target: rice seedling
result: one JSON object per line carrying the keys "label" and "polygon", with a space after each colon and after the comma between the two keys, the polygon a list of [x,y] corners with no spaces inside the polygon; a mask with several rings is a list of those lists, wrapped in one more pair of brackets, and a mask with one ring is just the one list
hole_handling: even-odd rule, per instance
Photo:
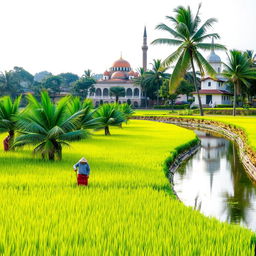
{"label": "rice seedling", "polygon": [[[198,255],[235,255],[244,256],[253,255],[253,249],[250,245],[252,232],[238,226],[221,223],[215,219],[208,218],[184,205],[170,195],[169,183],[163,172],[163,164],[166,158],[176,154],[176,148],[195,139],[195,134],[191,131],[172,125],[154,122],[131,120],[128,126],[124,125],[123,129],[116,127],[112,127],[112,136],[104,136],[101,131],[95,133],[89,138],[79,142],[73,142],[70,148],[63,148],[64,161],[49,162],[34,158],[29,147],[25,147],[23,151],[7,152],[0,151],[0,255],[175,255],[179,256]],[[77,187],[72,166],[82,155],[86,156],[91,167],[91,175],[89,181],[89,187]]]}

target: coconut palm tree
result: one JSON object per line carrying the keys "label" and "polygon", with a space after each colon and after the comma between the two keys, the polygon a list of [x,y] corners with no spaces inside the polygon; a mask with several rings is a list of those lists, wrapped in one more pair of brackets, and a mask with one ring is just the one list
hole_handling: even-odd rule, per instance
{"label": "coconut palm tree", "polygon": [[152,69],[146,72],[145,73],[145,81],[146,85],[147,83],[151,84],[151,88],[152,87],[156,90],[157,100],[157,105],[159,105],[159,90],[161,86],[163,83],[164,79],[166,79],[170,77],[171,76],[167,73],[166,72],[168,68],[163,66],[160,59],[155,60],[154,58],[153,63],[151,63],[152,67]]}
{"label": "coconut palm tree", "polygon": [[235,50],[231,50],[229,53],[228,58],[228,62],[226,65],[224,62],[224,69],[222,73],[223,76],[227,78],[229,83],[231,83],[234,87],[233,109],[233,114],[235,117],[236,113],[236,102],[237,92],[239,91],[242,84],[248,86],[249,88],[251,80],[255,80],[256,78],[256,68],[251,67],[250,61],[248,59],[247,54],[240,52],[242,51]]}
{"label": "coconut palm tree", "polygon": [[169,84],[170,93],[173,93],[179,85],[184,76],[189,69],[192,68],[195,89],[197,93],[201,115],[203,115],[203,110],[200,96],[197,84],[196,83],[196,79],[195,62],[202,76],[204,76],[206,72],[213,77],[216,73],[212,66],[207,61],[200,52],[200,50],[210,50],[212,49],[223,50],[227,49],[223,45],[219,44],[203,43],[207,39],[213,38],[220,39],[219,35],[216,33],[207,34],[207,29],[213,25],[216,21],[215,17],[208,19],[200,26],[201,20],[199,13],[201,5],[199,5],[196,15],[194,16],[191,11],[190,7],[186,7],[180,6],[174,10],[176,16],[166,16],[167,19],[172,22],[173,28],[172,28],[165,24],[159,24],[156,29],[168,32],[171,36],[171,38],[160,38],[153,41],[152,44],[166,44],[170,46],[178,46],[177,50],[170,54],[163,62],[164,66],[168,66],[172,63],[176,62]]}
{"label": "coconut palm tree", "polygon": [[80,128],[81,118],[84,114],[84,110],[78,111],[72,115],[68,112],[67,105],[70,97],[63,98],[55,105],[51,100],[47,92],[41,92],[41,102],[38,102],[34,96],[28,94],[27,99],[29,103],[27,107],[22,114],[18,123],[19,130],[21,135],[16,138],[14,146],[18,147],[30,144],[35,146],[33,153],[41,153],[43,159],[47,158],[54,161],[56,157],[61,160],[62,158],[62,145],[70,145],[66,142],[80,140],[86,136],[86,131]]}
{"label": "coconut palm tree", "polygon": [[81,123],[79,128],[88,129],[93,129],[98,127],[101,125],[100,118],[96,118],[95,119],[94,114],[96,110],[93,109],[93,103],[91,99],[86,99],[82,102],[79,97],[75,97],[71,99],[68,104],[68,108],[70,115],[72,115],[79,111],[84,110],[83,114],[81,117]]}
{"label": "coconut palm tree", "polygon": [[10,96],[5,96],[0,99],[0,133],[8,133],[8,136],[5,138],[4,143],[4,149],[5,151],[9,151],[11,149],[13,141],[15,136],[15,132],[17,129],[17,123],[19,114],[19,110],[21,98],[21,96],[17,97],[16,99],[12,101]]}
{"label": "coconut palm tree", "polygon": [[104,129],[105,131],[105,135],[111,135],[110,133],[109,126],[121,126],[122,122],[126,121],[125,120],[124,114],[119,111],[117,105],[115,104],[104,104],[100,106],[95,113],[95,117],[97,118],[100,118],[101,123],[101,127],[97,129]]}
{"label": "coconut palm tree", "polygon": [[115,97],[115,102],[118,103],[119,97],[124,97],[125,95],[125,91],[124,87],[114,86],[116,87],[111,87],[110,90],[110,95]]}

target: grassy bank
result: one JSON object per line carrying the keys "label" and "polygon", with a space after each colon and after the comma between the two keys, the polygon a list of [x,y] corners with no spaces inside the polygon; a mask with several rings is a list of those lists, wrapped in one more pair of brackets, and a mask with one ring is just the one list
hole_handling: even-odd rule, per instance
{"label": "grassy bank", "polygon": [[[28,148],[21,152],[7,153],[0,151],[0,200],[1,204],[0,221],[0,254],[7,255],[175,255],[179,256],[198,255],[253,255],[249,245],[251,232],[238,226],[221,223],[214,219],[210,219],[187,207],[169,195],[169,183],[163,172],[163,162],[172,154],[176,153],[175,148],[196,138],[195,134],[191,131],[176,126],[154,122],[133,120],[123,129],[112,129],[113,136],[103,136],[101,131],[84,141],[72,144],[72,148],[65,149],[62,162],[51,163],[33,159]],[[90,186],[87,188],[75,186],[75,175],[72,170],[72,166],[82,155],[86,156],[91,166],[92,174],[89,180]]]}

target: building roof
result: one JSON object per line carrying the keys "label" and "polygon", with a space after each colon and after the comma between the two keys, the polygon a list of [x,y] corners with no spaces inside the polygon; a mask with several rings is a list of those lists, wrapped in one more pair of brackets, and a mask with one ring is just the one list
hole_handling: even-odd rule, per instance
{"label": "building roof", "polygon": [[225,78],[218,76],[215,77],[217,78],[213,78],[208,76],[209,77],[205,77],[201,79],[201,81],[210,80],[216,81],[219,82],[225,82],[229,81]]}
{"label": "building roof", "polygon": [[[224,90],[219,90],[213,89],[211,90],[206,89],[202,90],[199,90],[199,94],[220,94],[227,95],[231,95],[233,94],[229,92]],[[197,94],[197,92],[192,92],[192,94]]]}
{"label": "building roof", "polygon": [[103,75],[106,76],[110,76],[110,72],[106,70]]}
{"label": "building roof", "polygon": [[112,66],[114,69],[114,67],[117,68],[125,67],[126,68],[131,68],[130,63],[127,61],[123,59],[122,58],[121,56],[120,59],[114,62]]}

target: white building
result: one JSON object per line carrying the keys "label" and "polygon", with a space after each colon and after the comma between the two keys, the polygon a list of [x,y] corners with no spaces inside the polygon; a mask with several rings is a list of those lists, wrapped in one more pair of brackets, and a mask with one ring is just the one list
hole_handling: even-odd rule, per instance
{"label": "white building", "polygon": [[133,71],[128,61],[121,58],[119,60],[115,61],[109,71],[105,71],[103,75],[103,79],[99,80],[94,86],[95,88],[95,92],[90,94],[89,98],[91,98],[96,106],[103,103],[115,103],[115,96],[110,96],[110,87],[123,87],[125,90],[125,96],[119,98],[119,103],[129,103],[135,107],[141,106],[141,102],[143,97],[142,92],[140,86],[135,85],[132,78],[138,77],[138,73]]}
{"label": "white building", "polygon": [[[215,70],[217,73],[216,78],[213,78],[209,76],[207,76],[201,79],[201,89],[199,90],[200,98],[201,96],[201,101],[203,106],[214,106],[222,104],[231,104],[232,96],[230,92],[227,87],[226,81],[227,80],[220,75],[222,71],[222,63],[221,58],[217,55],[215,53],[213,49],[212,49],[210,54],[208,58],[207,59],[208,61]],[[198,93],[194,92],[192,93],[195,99],[194,105],[199,105],[198,100],[197,94]]]}

